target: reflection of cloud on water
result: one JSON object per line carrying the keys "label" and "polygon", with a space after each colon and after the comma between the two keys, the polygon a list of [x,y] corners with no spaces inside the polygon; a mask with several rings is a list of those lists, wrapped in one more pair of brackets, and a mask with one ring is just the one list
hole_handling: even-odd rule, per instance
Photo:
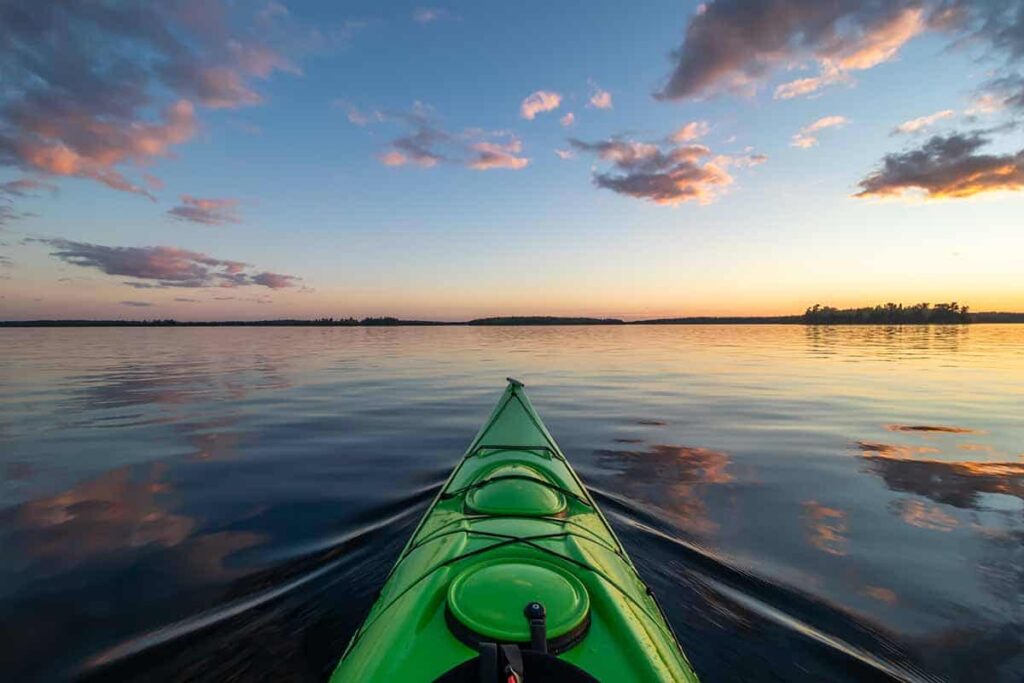
{"label": "reflection of cloud on water", "polygon": [[178,425],[194,449],[193,453],[188,457],[198,460],[227,460],[235,458],[239,454],[242,435],[237,429],[238,415],[229,415],[219,418],[203,421],[182,423]]}
{"label": "reflection of cloud on water", "polygon": [[916,527],[940,531],[950,531],[960,525],[958,519],[946,513],[938,505],[931,505],[918,500],[905,498],[890,503],[890,509],[899,516],[906,523]]}
{"label": "reflection of cloud on water", "polygon": [[863,593],[869,597],[878,601],[891,605],[898,603],[898,596],[893,590],[882,587],[869,585],[863,588]]}
{"label": "reflection of cloud on water", "polygon": [[899,432],[909,432],[926,434],[931,433],[962,434],[981,434],[982,432],[973,429],[953,426],[935,425],[916,425],[890,424],[885,426],[888,431]]}
{"label": "reflection of cloud on water", "polygon": [[[1023,663],[1019,617],[1005,622],[979,615],[972,618],[962,618],[954,621],[954,626],[936,633],[930,632],[915,638],[915,650],[924,654],[926,663],[934,670],[946,672],[943,680],[979,682],[1019,681]],[[1019,583],[1016,590],[1019,595]]]}
{"label": "reflection of cloud on water", "polygon": [[1004,599],[1009,619],[1020,622],[1020,602],[1021,588],[1024,584],[1024,529],[1010,530],[996,530],[984,527],[981,532],[990,543],[988,552],[979,559],[977,568],[983,584],[990,593]]}
{"label": "reflection of cloud on water", "polygon": [[[81,387],[74,391],[69,401],[69,407],[76,412],[121,409],[138,406],[187,407],[203,402],[230,402],[242,400],[252,392],[289,388],[290,382],[278,372],[268,359],[260,357],[247,363],[236,368],[220,365],[181,360],[159,363],[127,362],[105,371],[80,378],[75,382]],[[85,424],[94,424],[100,419],[94,416]],[[139,415],[126,415],[125,418],[137,418]]]}
{"label": "reflection of cloud on water", "polygon": [[205,582],[220,582],[234,578],[247,572],[242,568],[230,568],[226,562],[227,558],[238,551],[256,546],[268,539],[265,535],[252,532],[238,531],[223,531],[197,536],[189,541],[183,551],[181,562],[185,573],[189,576],[201,579]]}
{"label": "reflection of cloud on water", "polygon": [[265,538],[261,535],[243,531],[227,531],[193,535],[199,525],[197,519],[174,510],[178,503],[173,484],[169,483],[167,465],[157,464],[116,469],[53,496],[28,502],[0,514],[0,527],[9,529],[7,561],[10,567],[20,566],[27,579],[32,580],[90,563],[106,563],[131,559],[145,548],[176,548],[174,559],[183,574],[203,582],[224,580],[235,575],[224,564],[226,558],[236,551],[256,545]]}
{"label": "reflection of cloud on water", "polygon": [[805,528],[807,542],[816,548],[828,554],[842,556],[846,554],[847,539],[845,535],[847,528],[846,513],[840,509],[828,507],[812,500],[803,503]]}
{"label": "reflection of cloud on water", "polygon": [[872,453],[883,456],[902,459],[910,459],[916,455],[931,454],[937,454],[941,450],[931,447],[888,444],[877,442],[861,441],[856,443],[865,454]]}
{"label": "reflection of cloud on water", "polygon": [[[949,460],[920,456],[926,452],[920,447],[868,442],[856,443],[869,471],[880,477],[891,491],[917,495],[929,500],[904,497],[889,503],[889,510],[907,524],[929,533],[965,530],[985,540],[980,554],[964,555],[973,566],[974,575],[999,604],[1010,605],[1024,583],[1024,532],[1020,531],[1021,511],[1024,506],[1024,461],[964,461],[965,451],[991,457],[999,453],[983,443],[949,444],[952,452],[945,452]],[[1007,649],[1001,662],[997,656],[991,664],[990,672],[1014,670],[1011,660],[1019,662],[1019,637],[1014,655]],[[950,634],[951,639],[961,635],[978,638],[977,632],[991,631],[1000,634],[1003,625],[993,624],[958,634]],[[929,429],[925,431],[914,429],[922,436],[969,433],[962,428]],[[1019,624],[1019,609],[1009,606],[1002,620]],[[964,678],[972,680],[996,680],[999,676],[991,677],[963,669]],[[963,642],[956,642],[957,651],[966,651]],[[1003,636],[999,635],[999,648],[1004,648]],[[964,513],[951,508],[972,511]]]}
{"label": "reflection of cloud on water", "polygon": [[600,450],[595,453],[603,462],[617,471],[616,485],[631,498],[651,502],[676,516],[682,528],[697,533],[712,533],[719,526],[708,517],[703,496],[706,486],[733,482],[733,476],[727,471],[731,458],[722,452],[700,447],[665,445],[655,445],[645,450]]}
{"label": "reflection of cloud on water", "polygon": [[123,468],[111,471],[54,496],[25,503],[14,510],[11,523],[27,557],[52,565],[67,567],[104,556],[115,551],[153,544],[169,547],[179,544],[187,538],[195,526],[194,520],[187,516],[170,513],[167,508],[172,486],[163,481],[167,467],[157,464],[142,468]]}
{"label": "reflection of cloud on water", "polygon": [[74,401],[78,406],[90,409],[101,409],[120,408],[147,404],[178,405],[192,403],[206,387],[208,376],[199,370],[201,363],[150,364],[136,364],[120,365],[114,370],[83,379],[85,386],[77,392]]}
{"label": "reflection of cloud on water", "polygon": [[31,479],[34,473],[34,469],[30,463],[22,461],[13,461],[4,464],[4,479],[10,481],[23,481]]}
{"label": "reflection of cloud on water", "polygon": [[957,449],[969,452],[974,452],[995,453],[995,449],[991,446],[986,444],[966,443],[957,445]]}
{"label": "reflection of cloud on water", "polygon": [[859,442],[862,455],[873,472],[882,477],[888,487],[894,491],[922,495],[935,501],[961,508],[978,508],[979,494],[986,493],[1004,494],[1024,499],[1024,463],[1014,462],[993,462],[947,461],[932,459],[914,459],[901,447]]}

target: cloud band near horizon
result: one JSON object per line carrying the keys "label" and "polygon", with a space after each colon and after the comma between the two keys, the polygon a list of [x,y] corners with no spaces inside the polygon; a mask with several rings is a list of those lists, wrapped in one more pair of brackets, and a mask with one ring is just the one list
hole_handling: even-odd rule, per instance
{"label": "cloud band near horizon", "polygon": [[202,253],[168,246],[132,247],[114,247],[56,238],[31,238],[25,242],[42,244],[52,248],[50,255],[68,264],[97,270],[109,275],[135,278],[135,283],[126,283],[138,289],[163,288],[202,288],[207,287],[230,288],[249,286],[261,286],[273,289],[296,287],[300,281],[299,277],[266,271],[254,271],[250,264],[240,261],[215,258]]}

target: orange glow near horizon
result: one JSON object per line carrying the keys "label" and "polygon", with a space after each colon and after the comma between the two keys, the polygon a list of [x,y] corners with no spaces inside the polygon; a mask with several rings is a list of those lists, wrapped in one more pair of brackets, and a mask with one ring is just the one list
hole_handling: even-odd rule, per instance
{"label": "orange glow near horizon", "polygon": [[[262,288],[172,288],[152,290],[130,290],[117,281],[93,278],[60,282],[7,281],[0,284],[5,298],[0,301],[0,319],[99,318],[210,320],[292,318],[392,316],[410,319],[457,321],[479,317],[532,315],[609,317],[630,320],[667,317],[710,316],[759,316],[798,315],[815,302],[844,309],[892,302],[893,296],[863,293],[831,296],[812,292],[772,292],[750,293],[738,288],[735,292],[721,291],[716,298],[706,298],[703,292],[683,292],[661,291],[652,296],[592,289],[566,293],[558,296],[528,288],[515,291],[374,291],[353,295],[323,288],[308,293],[291,290],[266,291]],[[955,298],[975,311],[1024,311],[1024,292],[952,297],[940,291],[923,291],[894,300],[900,304],[945,302]]]}

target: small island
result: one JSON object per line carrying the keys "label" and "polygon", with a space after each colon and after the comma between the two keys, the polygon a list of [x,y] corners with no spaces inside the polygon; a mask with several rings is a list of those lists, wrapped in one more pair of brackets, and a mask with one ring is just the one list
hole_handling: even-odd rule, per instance
{"label": "small island", "polygon": [[612,318],[570,317],[546,316],[500,316],[475,319],[468,321],[467,325],[482,326],[489,326],[527,325],[536,326],[565,325],[619,325],[626,324],[624,320]]}
{"label": "small island", "polygon": [[841,309],[816,304],[806,309],[801,321],[807,324],[856,324],[879,325],[930,324],[964,324],[972,322],[968,306],[962,306],[955,302],[937,304],[921,303],[908,306],[901,304],[889,303],[872,307]]}

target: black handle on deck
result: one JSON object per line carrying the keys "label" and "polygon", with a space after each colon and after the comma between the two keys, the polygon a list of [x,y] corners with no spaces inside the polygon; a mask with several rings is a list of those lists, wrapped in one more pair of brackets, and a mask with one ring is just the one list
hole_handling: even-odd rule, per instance
{"label": "black handle on deck", "polygon": [[547,653],[546,611],[542,603],[536,602],[532,602],[527,604],[524,610],[524,614],[529,622],[531,650],[540,653]]}

